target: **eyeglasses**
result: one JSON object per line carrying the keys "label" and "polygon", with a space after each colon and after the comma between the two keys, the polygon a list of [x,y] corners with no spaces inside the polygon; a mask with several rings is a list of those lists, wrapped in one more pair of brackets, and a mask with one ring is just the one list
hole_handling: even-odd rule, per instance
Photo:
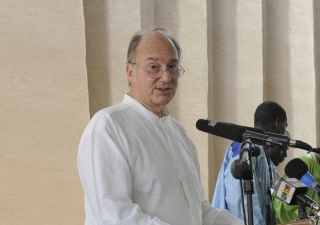
{"label": "eyeglasses", "polygon": [[181,65],[170,65],[168,69],[167,70],[163,70],[159,67],[161,66],[152,65],[145,68],[140,65],[136,63],[130,63],[132,64],[140,66],[141,68],[147,72],[149,77],[151,78],[155,78],[155,79],[159,78],[163,75],[165,71],[169,71],[168,72],[171,78],[179,78],[183,76],[185,71]]}

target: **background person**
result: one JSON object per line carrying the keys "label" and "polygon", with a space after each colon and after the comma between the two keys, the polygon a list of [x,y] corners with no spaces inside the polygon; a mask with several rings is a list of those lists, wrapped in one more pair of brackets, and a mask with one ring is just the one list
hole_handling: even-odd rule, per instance
{"label": "background person", "polygon": [[[287,155],[286,150],[282,150],[275,148],[270,148],[266,149],[259,145],[260,151],[260,155],[257,157],[252,157],[252,164],[254,168],[253,176],[254,188],[254,194],[252,195],[254,224],[257,225],[271,225],[275,224],[275,219],[272,206],[270,189],[273,181],[277,177],[276,168],[284,159]],[[239,156],[241,148],[241,143],[233,142],[227,150],[218,176],[212,202],[212,206],[221,209],[227,209],[235,216],[241,219],[244,219],[243,215],[240,184],[239,180],[234,178],[231,172],[231,166],[234,160],[239,159]],[[265,101],[258,106],[254,115],[254,127],[257,128],[262,129],[267,132],[271,132],[280,134],[284,134],[288,125],[286,112],[278,103],[271,101]],[[245,199],[245,208],[247,213],[246,197]]]}
{"label": "background person", "polygon": [[[276,192],[273,192],[272,196],[273,200],[273,205],[275,213],[276,221],[278,223],[284,223],[293,221],[297,219],[298,219],[298,212],[299,206],[297,205],[288,205],[280,200],[275,196]],[[320,154],[314,153],[310,153],[302,156],[298,157],[299,158],[305,162],[308,168],[308,172],[313,176],[318,183],[320,183]],[[306,193],[307,197],[308,196],[315,201],[315,202],[320,203],[320,197],[313,190],[309,189],[308,189]],[[310,207],[309,209],[307,206],[306,211],[310,211]],[[288,177],[285,174],[284,177]]]}

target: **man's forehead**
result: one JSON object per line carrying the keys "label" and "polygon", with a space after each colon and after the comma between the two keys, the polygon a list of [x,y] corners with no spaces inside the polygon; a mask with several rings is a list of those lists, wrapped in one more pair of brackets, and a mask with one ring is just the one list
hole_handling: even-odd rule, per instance
{"label": "man's forehead", "polygon": [[143,55],[154,54],[171,54],[177,57],[177,52],[172,42],[172,41],[165,36],[159,33],[145,33],[141,38],[137,47],[137,53],[136,51],[137,56],[141,54]]}
{"label": "man's forehead", "polygon": [[165,43],[169,42],[168,36],[167,38],[164,34],[163,34],[155,32],[148,32],[144,34],[141,37],[140,43],[141,42],[147,43],[152,42],[150,43],[157,41]]}

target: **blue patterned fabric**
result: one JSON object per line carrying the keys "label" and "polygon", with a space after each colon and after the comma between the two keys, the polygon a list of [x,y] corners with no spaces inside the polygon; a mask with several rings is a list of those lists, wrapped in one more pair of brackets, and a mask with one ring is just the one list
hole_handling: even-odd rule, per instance
{"label": "blue patterned fabric", "polygon": [[[252,157],[253,173],[254,193],[252,196],[253,205],[254,223],[256,225],[276,225],[272,205],[270,187],[271,184],[276,175],[276,170],[274,165],[271,160],[269,160],[268,154],[262,146],[258,146],[260,149],[260,155],[257,157]],[[243,220],[244,219],[243,214],[241,199],[240,181],[234,178],[231,172],[231,165],[234,160],[239,159],[239,155],[241,150],[241,143],[233,142],[227,150],[218,176],[212,202],[212,206],[221,209],[227,209],[235,216]],[[247,196],[244,194],[245,208],[247,214]]]}

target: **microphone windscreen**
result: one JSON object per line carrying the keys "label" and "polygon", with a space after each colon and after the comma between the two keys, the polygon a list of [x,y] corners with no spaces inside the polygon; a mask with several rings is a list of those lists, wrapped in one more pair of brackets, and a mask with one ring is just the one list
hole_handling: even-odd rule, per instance
{"label": "microphone windscreen", "polygon": [[295,158],[288,162],[288,163],[285,167],[285,174],[290,178],[295,178],[299,180],[300,180],[303,175],[308,172],[308,168],[304,161],[298,158]]}
{"label": "microphone windscreen", "polygon": [[292,147],[294,147],[306,150],[308,150],[308,151],[312,149],[312,147],[308,144],[302,141],[296,140],[295,146]]}
{"label": "microphone windscreen", "polygon": [[196,124],[197,129],[201,131],[205,132],[224,138],[241,143],[243,139],[242,135],[246,130],[244,127],[229,123],[216,122],[214,126],[210,125],[208,120],[200,119],[199,119]]}

